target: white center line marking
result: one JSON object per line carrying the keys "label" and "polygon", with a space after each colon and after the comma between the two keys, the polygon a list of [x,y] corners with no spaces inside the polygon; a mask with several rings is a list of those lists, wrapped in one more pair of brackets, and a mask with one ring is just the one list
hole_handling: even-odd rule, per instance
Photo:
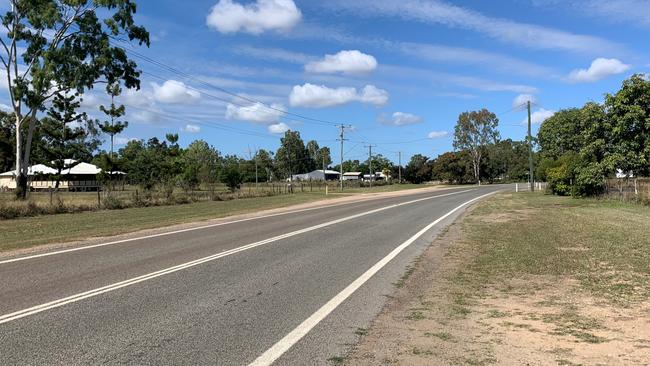
{"label": "white center line marking", "polygon": [[299,325],[292,331],[252,362],[248,366],[266,366],[270,365],[274,362],[299,341],[320,322],[331,313],[342,303],[393,259],[414,242],[437,224],[458,210],[467,205],[490,195],[496,192],[492,192],[470,200],[458,206],[422,229],[417,233],[396,248],[369,269]]}
{"label": "white center line marking", "polygon": [[139,283],[195,266],[247,250],[301,234],[337,224],[397,207],[457,194],[469,192],[473,190],[462,191],[427,197],[391,205],[349,216],[302,229],[277,236],[232,249],[171,267],[139,276],[119,282],[63,298],[11,313],[0,316],[0,324],[5,323],[61,306]]}
{"label": "white center line marking", "polygon": [[[170,235],[211,228],[238,223],[261,219],[298,213],[326,208],[329,208],[353,204],[359,202],[348,202],[344,203],[340,203],[322,206],[278,213],[223,222],[184,229],[137,237],[120,240],[97,244],[83,246],[67,249],[20,257],[4,260],[0,260],[0,265],[55,255],[91,249],[101,247],[119,244]],[[459,194],[466,191],[458,192]]]}

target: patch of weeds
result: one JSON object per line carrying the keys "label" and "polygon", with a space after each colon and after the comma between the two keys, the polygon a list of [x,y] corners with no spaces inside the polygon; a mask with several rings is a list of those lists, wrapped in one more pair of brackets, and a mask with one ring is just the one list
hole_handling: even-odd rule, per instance
{"label": "patch of weeds", "polygon": [[450,333],[446,332],[437,332],[435,333],[427,332],[423,334],[428,337],[435,337],[440,339],[444,341],[451,341],[453,340],[453,336]]}
{"label": "patch of weeds", "polygon": [[559,366],[580,366],[583,364],[577,364],[565,359],[558,359],[556,361]]}
{"label": "patch of weeds", "polygon": [[359,336],[364,336],[368,334],[368,329],[364,328],[357,328],[354,333]]}
{"label": "patch of weeds", "polygon": [[571,334],[575,337],[581,341],[588,343],[597,344],[602,343],[607,341],[607,339],[606,338],[597,336],[593,334],[587,332],[577,331],[572,331]]}
{"label": "patch of weeds", "polygon": [[423,312],[419,311],[412,311],[406,318],[409,320],[416,321],[425,319],[425,316]]}
{"label": "patch of weeds", "polygon": [[327,359],[327,361],[334,365],[340,365],[344,363],[346,358],[338,356],[334,356]]}
{"label": "patch of weeds", "polygon": [[423,356],[431,356],[434,354],[433,352],[429,350],[425,350],[417,347],[414,347],[412,351],[412,352],[414,355]]}
{"label": "patch of weeds", "polygon": [[451,311],[452,316],[464,318],[465,317],[472,312],[469,308],[461,306],[452,306]]}
{"label": "patch of weeds", "polygon": [[494,309],[490,310],[489,310],[487,314],[488,318],[502,318],[508,316],[508,313],[504,312]]}
{"label": "patch of weeds", "polygon": [[406,271],[394,285],[395,287],[400,288],[404,287],[405,284],[408,279],[413,273],[415,271],[415,267],[413,266],[408,266],[406,270]]}

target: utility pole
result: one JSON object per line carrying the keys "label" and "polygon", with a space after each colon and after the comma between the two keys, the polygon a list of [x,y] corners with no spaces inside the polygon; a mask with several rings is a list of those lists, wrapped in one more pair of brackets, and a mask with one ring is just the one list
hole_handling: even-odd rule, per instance
{"label": "utility pole", "polygon": [[399,151],[398,154],[398,173],[399,178],[398,182],[400,185],[402,181],[401,168],[401,151]]}
{"label": "utility pole", "polygon": [[252,151],[250,147],[250,145],[246,151],[248,152],[249,160],[254,160],[255,168],[255,183],[256,189],[257,191],[259,187],[258,182],[258,161],[257,161],[259,149],[256,150],[254,156],[252,155]]}
{"label": "utility pole", "polygon": [[377,145],[368,144],[370,145],[366,146],[369,148],[369,162],[370,180],[370,187],[372,190],[372,185],[374,178],[374,176],[372,168],[372,147]]}
{"label": "utility pole", "polygon": [[350,127],[349,125],[347,126],[342,124],[338,127],[340,127],[340,136],[339,141],[340,139],[340,188],[342,192],[343,190],[343,164],[344,156],[343,158],[344,150],[344,141],[347,141],[344,137],[344,131],[346,127]]}
{"label": "utility pole", "polygon": [[530,188],[531,192],[534,192],[534,187],[533,164],[533,142],[531,132],[531,102],[529,101],[527,102],[528,122],[528,132],[529,154],[529,178]]}

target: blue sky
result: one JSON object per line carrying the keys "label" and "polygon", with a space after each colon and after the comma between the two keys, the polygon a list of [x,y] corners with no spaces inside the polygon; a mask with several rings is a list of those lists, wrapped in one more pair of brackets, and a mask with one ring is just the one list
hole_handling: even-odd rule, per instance
{"label": "blue sky", "polygon": [[[300,118],[294,114],[314,119],[353,125],[346,137],[346,158],[365,159],[367,152],[363,142],[378,144],[375,151],[395,161],[400,150],[405,161],[415,152],[434,157],[452,149],[453,128],[459,112],[487,108],[499,115],[502,138],[523,139],[525,111],[512,107],[532,98],[535,126],[558,109],[581,105],[588,101],[601,101],[604,93],[616,91],[624,79],[637,72],[649,71],[647,32],[650,28],[650,4],[643,0],[505,0],[501,1],[347,0],[196,0],[180,3],[175,0],[139,0],[137,18],[152,34],[151,48],[136,48],[138,53],[181,71],[180,75],[135,57],[144,72],[141,91],[125,93],[120,100],[127,106],[130,125],[119,140],[146,138],[179,132],[183,144],[202,138],[224,153],[246,156],[246,149],[277,149],[281,132],[289,128],[332,149],[334,160],[338,161],[337,129],[333,125]],[[86,97],[85,108],[99,118],[95,108],[107,98],[99,90]],[[240,99],[217,88],[244,96]]]}

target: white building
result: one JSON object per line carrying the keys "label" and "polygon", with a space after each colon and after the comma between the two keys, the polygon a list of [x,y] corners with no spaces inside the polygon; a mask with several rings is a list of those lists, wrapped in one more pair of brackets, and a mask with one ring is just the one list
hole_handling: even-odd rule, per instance
{"label": "white building", "polygon": [[315,170],[309,173],[292,175],[292,180],[297,181],[313,181],[334,180],[339,180],[340,174],[339,172],[331,170]]}
{"label": "white building", "polygon": [[346,181],[354,181],[361,180],[362,178],[362,173],[360,172],[347,172],[343,174],[343,180]]}
{"label": "white building", "polygon": [[[103,171],[95,165],[81,162],[74,166],[61,172],[62,177],[59,184],[59,189],[66,190],[94,190],[98,189],[97,175]],[[56,182],[50,177],[58,172],[54,169],[42,164],[38,164],[28,167],[28,181],[29,187],[33,190],[47,190],[55,187]],[[0,174],[0,190],[16,189],[16,170],[11,171]],[[75,162],[71,159],[65,159],[66,166]],[[124,175],[126,173],[120,172],[114,172],[114,174]]]}

